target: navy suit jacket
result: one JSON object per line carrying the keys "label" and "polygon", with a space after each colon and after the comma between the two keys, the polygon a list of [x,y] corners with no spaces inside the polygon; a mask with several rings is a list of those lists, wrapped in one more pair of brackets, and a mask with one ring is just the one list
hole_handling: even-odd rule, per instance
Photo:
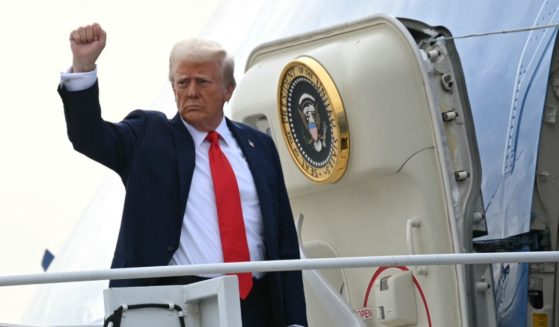
{"label": "navy suit jacket", "polygon": [[[127,189],[118,240],[111,268],[158,266],[167,266],[179,244],[180,233],[195,163],[195,153],[193,140],[178,114],[170,121],[162,112],[138,110],[132,112],[120,123],[108,123],[102,119],[97,84],[83,91],[69,92],[59,86],[59,93],[63,101],[69,139],[76,150],[117,172]],[[254,179],[262,212],[267,260],[290,259],[299,259],[298,244],[290,205],[276,148],[269,136],[246,125],[227,120],[227,124],[242,150]],[[298,324],[307,325],[301,271],[268,273],[270,293],[274,307],[274,316],[279,325]],[[149,279],[137,280],[112,280],[110,287],[137,286],[147,286],[154,281]]]}

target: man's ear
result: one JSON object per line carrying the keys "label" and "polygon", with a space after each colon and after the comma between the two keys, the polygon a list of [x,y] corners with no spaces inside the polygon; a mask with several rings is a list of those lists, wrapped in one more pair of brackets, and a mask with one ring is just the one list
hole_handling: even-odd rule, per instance
{"label": "man's ear", "polygon": [[171,82],[171,87],[172,85],[173,94],[176,102],[177,99],[176,90],[174,82]]}
{"label": "man's ear", "polygon": [[230,100],[234,91],[235,87],[234,85],[229,85],[226,87],[225,98],[226,102]]}

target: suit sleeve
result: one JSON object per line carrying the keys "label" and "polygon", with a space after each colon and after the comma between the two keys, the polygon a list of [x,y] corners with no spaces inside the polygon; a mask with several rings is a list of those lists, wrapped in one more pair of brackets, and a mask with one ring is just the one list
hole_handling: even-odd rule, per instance
{"label": "suit sleeve", "polygon": [[63,102],[68,136],[75,150],[104,165],[115,171],[125,180],[127,172],[128,165],[134,153],[135,147],[142,135],[144,118],[139,111],[134,112],[129,115],[120,123],[112,123],[104,121],[101,116],[98,86],[97,82],[91,87],[84,90],[71,92],[66,90],[63,86],[59,86],[58,91]]}
{"label": "suit sleeve", "polygon": [[[290,203],[277,150],[272,140],[277,180],[277,189],[279,209],[279,233],[278,237],[279,249],[279,254],[281,259],[300,259],[299,246],[293,216]],[[281,273],[283,287],[285,315],[287,325],[296,325],[307,326],[306,307],[301,271],[287,271]]]}

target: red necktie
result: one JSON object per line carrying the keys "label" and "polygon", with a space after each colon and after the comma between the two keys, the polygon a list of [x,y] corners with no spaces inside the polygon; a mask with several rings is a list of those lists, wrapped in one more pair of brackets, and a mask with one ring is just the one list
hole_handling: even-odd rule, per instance
{"label": "red necktie", "polygon": [[[221,150],[219,143],[219,134],[214,131],[210,131],[205,139],[211,143],[209,151],[209,162],[214,188],[222,248],[224,262],[237,262],[250,261],[250,257],[247,240],[238,185],[232,167],[224,154]],[[245,299],[248,295],[252,287],[252,273],[249,272],[245,273],[237,273],[239,284],[240,299]]]}

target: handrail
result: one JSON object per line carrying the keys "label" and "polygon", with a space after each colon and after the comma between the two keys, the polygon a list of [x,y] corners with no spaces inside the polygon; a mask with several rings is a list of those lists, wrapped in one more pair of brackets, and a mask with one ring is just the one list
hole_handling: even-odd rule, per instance
{"label": "handrail", "polygon": [[354,268],[393,266],[445,265],[468,264],[516,263],[545,262],[559,262],[559,251],[543,251],[537,252],[464,253],[444,254],[402,255],[365,257],[349,257],[310,259],[264,261],[250,262],[170,266],[110,269],[104,270],[71,271],[63,272],[50,272],[39,274],[29,274],[0,276],[0,287],[6,286],[84,281],[146,278],[206,274],[213,273],[222,274],[240,272],[262,272],[319,269]]}

